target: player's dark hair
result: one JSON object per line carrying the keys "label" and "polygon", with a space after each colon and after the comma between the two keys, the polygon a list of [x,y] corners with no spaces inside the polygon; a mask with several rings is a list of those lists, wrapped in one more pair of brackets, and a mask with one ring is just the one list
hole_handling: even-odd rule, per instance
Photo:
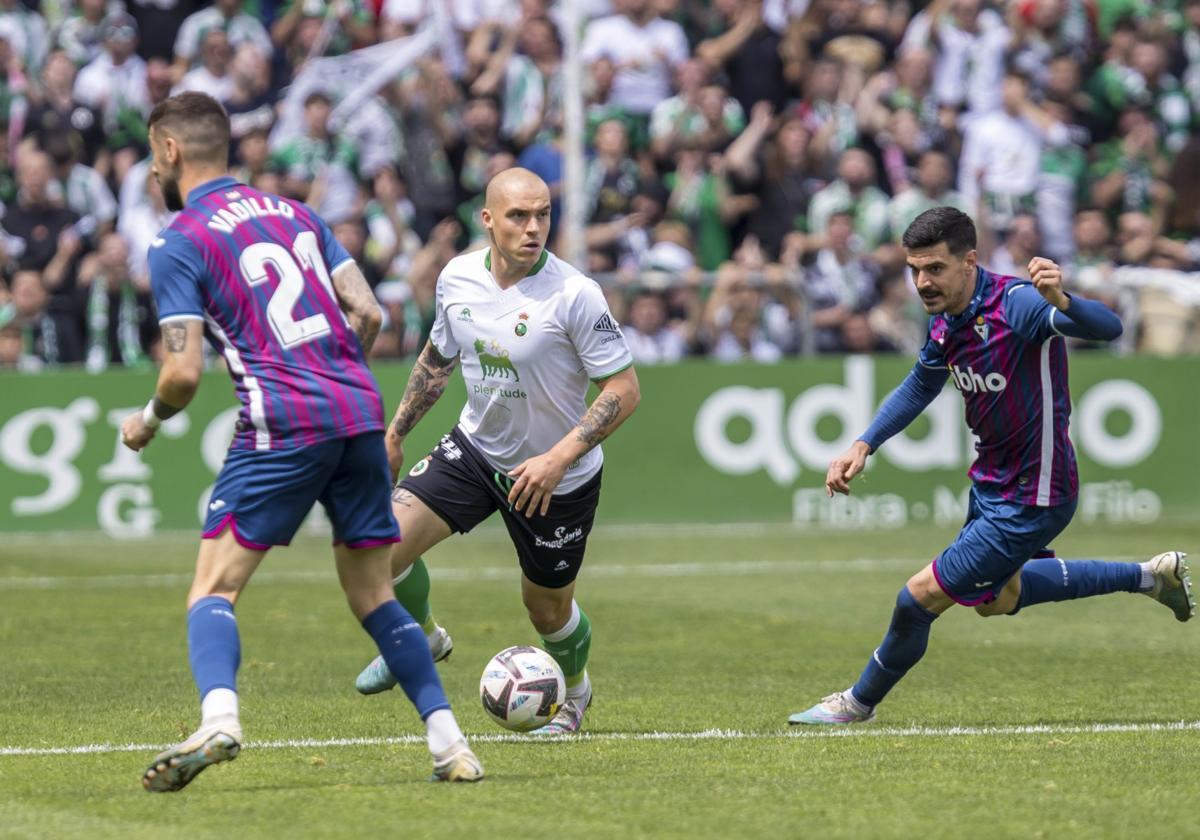
{"label": "player's dark hair", "polygon": [[975,225],[969,216],[955,208],[947,206],[933,208],[922,213],[909,225],[902,238],[902,244],[907,249],[920,249],[936,247],[940,243],[945,242],[950,253],[959,257],[976,248],[977,239]]}
{"label": "player's dark hair", "polygon": [[196,92],[185,92],[165,99],[154,107],[148,120],[148,129],[156,129],[169,135],[179,142],[186,160],[223,166],[227,165],[231,131],[229,117],[219,102],[207,94]]}

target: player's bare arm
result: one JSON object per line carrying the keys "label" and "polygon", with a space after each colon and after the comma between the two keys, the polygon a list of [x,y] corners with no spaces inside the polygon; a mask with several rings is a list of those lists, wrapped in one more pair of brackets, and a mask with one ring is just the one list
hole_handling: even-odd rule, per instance
{"label": "player's bare arm", "polygon": [[203,322],[197,319],[164,323],[161,328],[164,361],[158,380],[154,396],[144,409],[128,416],[121,425],[122,442],[135,451],[140,451],[152,440],[160,424],[186,408],[197,391],[203,367],[202,347],[203,333]]}
{"label": "player's bare arm", "polygon": [[599,382],[600,392],[578,425],[547,453],[525,460],[508,474],[516,479],[507,498],[515,510],[524,512],[528,518],[536,512],[546,515],[554,491],[571,465],[614,432],[633,412],[640,401],[640,391],[635,369],[631,367]]}
{"label": "player's bare arm", "polygon": [[369,354],[382,325],[382,316],[379,306],[369,285],[357,264],[348,262],[337,270],[331,278],[337,298],[363,348],[364,353]]}
{"label": "player's bare arm", "polygon": [[850,489],[849,482],[865,468],[867,458],[870,454],[870,447],[864,441],[858,440],[847,451],[833,460],[828,469],[825,485],[828,497],[832,497],[835,492],[850,495]]}
{"label": "player's bare arm", "polygon": [[389,462],[395,479],[403,463],[403,441],[415,426],[444,393],[449,378],[459,361],[458,355],[447,359],[435,348],[431,342],[427,342],[414,365],[399,406],[388,429],[386,440]]}

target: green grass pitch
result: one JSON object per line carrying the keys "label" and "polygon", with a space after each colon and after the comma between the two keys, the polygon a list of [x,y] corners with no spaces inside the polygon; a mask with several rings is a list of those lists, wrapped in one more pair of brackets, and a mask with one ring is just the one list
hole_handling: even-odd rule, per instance
{"label": "green grass pitch", "polygon": [[[196,538],[180,536],[124,545],[101,538],[4,538],[0,550],[0,837],[667,837],[1196,837],[1200,785],[1199,620],[1185,625],[1145,597],[1124,594],[1032,608],[1015,618],[982,619],[958,608],[935,623],[929,654],[880,708],[879,721],[841,738],[788,731],[786,715],[851,682],[882,635],[899,585],[952,535],[934,528],[848,534],[717,528],[607,528],[594,535],[577,596],[593,620],[592,672],[597,696],[582,739],[548,743],[511,739],[487,720],[477,698],[478,677],[489,655],[510,644],[537,642],[520,606],[516,562],[499,528],[451,540],[430,554],[436,616],[455,635],[455,653],[440,670],[459,718],[489,772],[477,786],[432,785],[418,720],[399,691],[365,699],[353,691],[353,678],[374,652],[340,598],[326,541],[308,537],[270,554],[237,608],[244,646],[240,688],[248,746],[235,762],[208,770],[183,793],[151,796],[138,781],[154,750],[193,729],[199,710],[187,666],[183,606]],[[1200,524],[1182,523],[1117,528],[1074,524],[1057,546],[1061,556],[1120,558],[1200,545]],[[106,744],[84,754],[51,751]]]}

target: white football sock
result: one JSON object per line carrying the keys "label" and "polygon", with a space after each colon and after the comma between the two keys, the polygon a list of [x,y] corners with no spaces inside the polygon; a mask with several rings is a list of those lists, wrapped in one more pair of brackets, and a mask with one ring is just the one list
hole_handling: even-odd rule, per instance
{"label": "white football sock", "polygon": [[585,668],[582,680],[574,686],[566,688],[566,699],[584,701],[591,692],[591,681]]}
{"label": "white football sock", "polygon": [[240,730],[238,696],[235,691],[225,688],[217,688],[209,691],[203,699],[201,705],[202,725],[217,724],[235,724]]}
{"label": "white football sock", "polygon": [[426,719],[428,745],[431,752],[436,755],[443,752],[457,741],[466,741],[464,736],[452,713],[449,709],[440,709],[430,714]]}
{"label": "white football sock", "polygon": [[1153,590],[1155,582],[1150,562],[1140,562],[1141,570],[1141,577],[1140,592],[1148,592]]}

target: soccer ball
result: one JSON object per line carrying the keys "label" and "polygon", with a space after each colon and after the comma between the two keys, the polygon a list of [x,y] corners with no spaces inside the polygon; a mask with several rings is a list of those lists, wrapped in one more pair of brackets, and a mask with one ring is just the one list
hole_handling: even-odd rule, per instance
{"label": "soccer ball", "polygon": [[558,711],[565,699],[566,687],[563,672],[555,660],[543,650],[530,646],[514,646],[497,653],[487,664],[480,680],[480,697],[485,711],[500,726],[513,731],[528,732],[546,725]]}

